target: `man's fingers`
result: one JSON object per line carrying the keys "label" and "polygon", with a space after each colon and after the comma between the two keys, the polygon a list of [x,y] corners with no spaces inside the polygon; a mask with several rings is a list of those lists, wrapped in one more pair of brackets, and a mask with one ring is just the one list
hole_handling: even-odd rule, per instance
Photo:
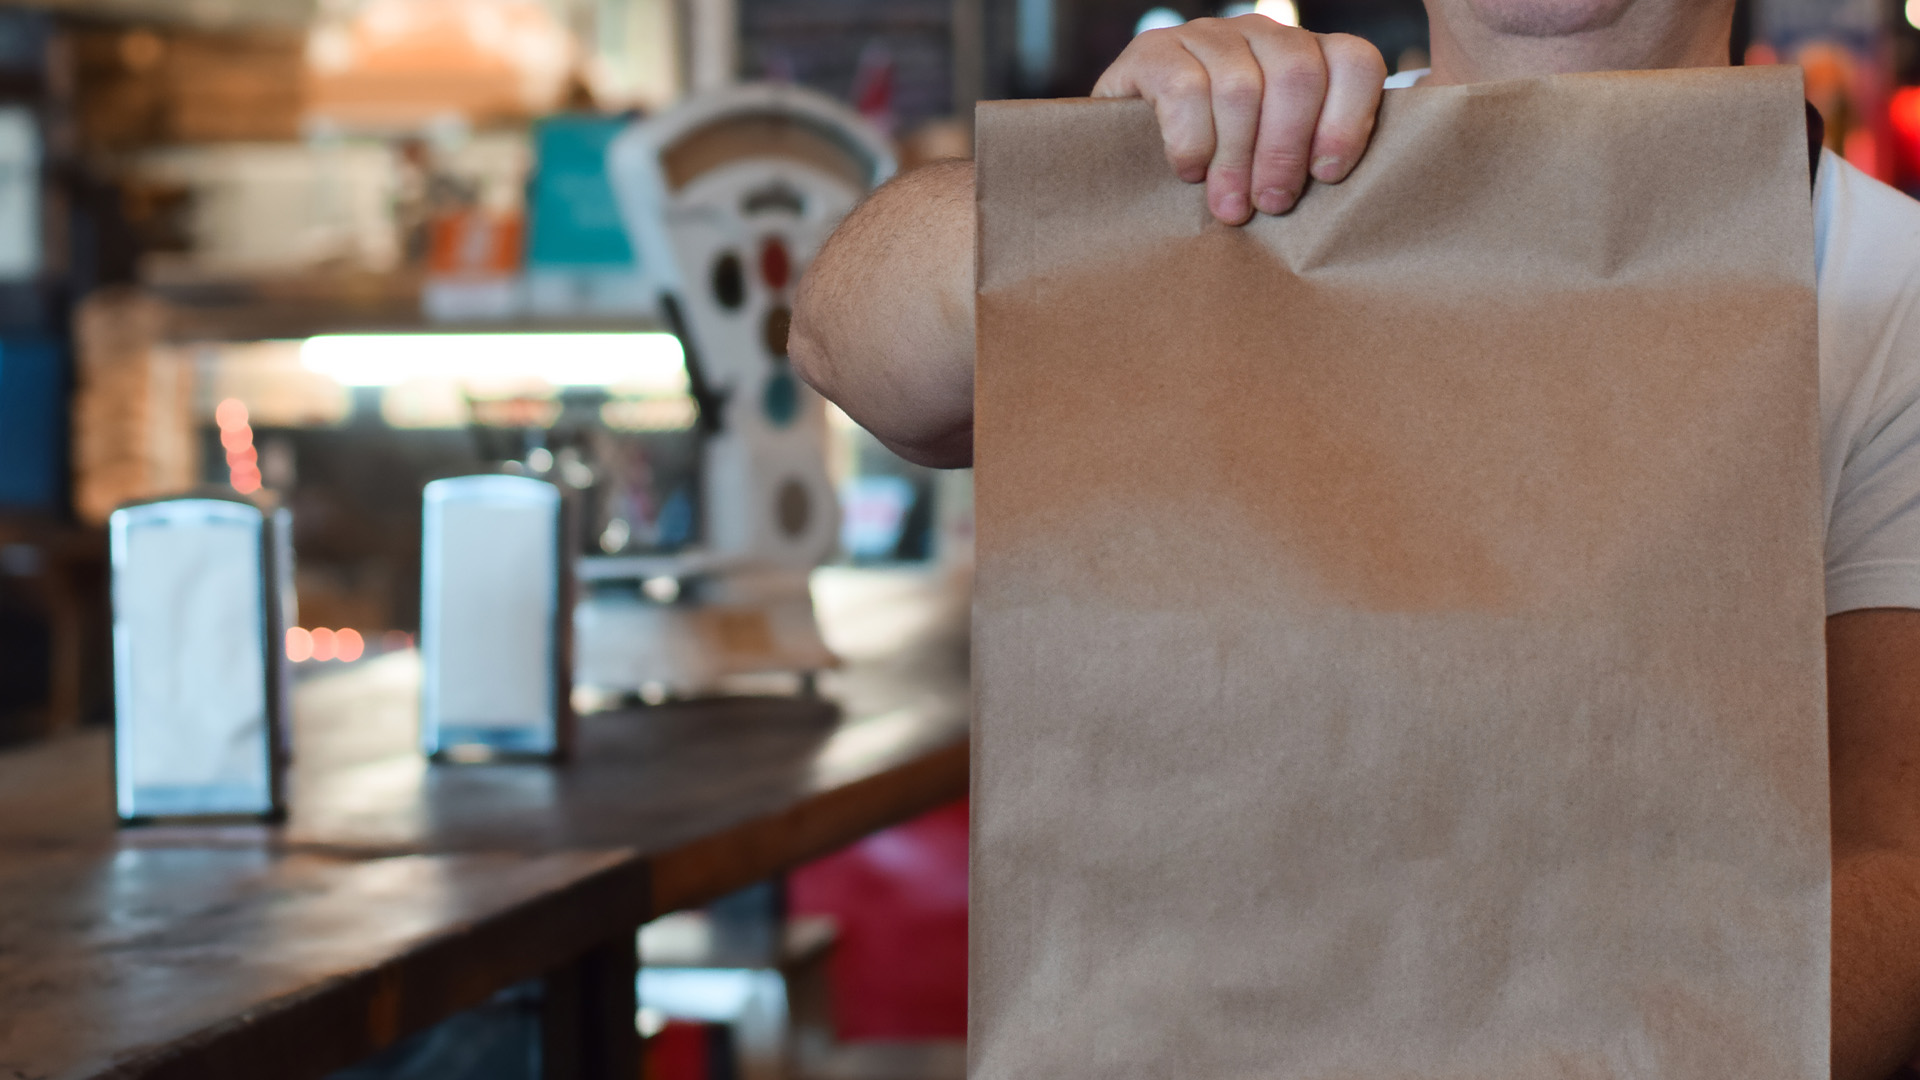
{"label": "man's fingers", "polygon": [[1278,26],[1260,15],[1242,17],[1260,22],[1251,24],[1248,41],[1264,73],[1264,87],[1251,180],[1255,206],[1265,214],[1283,214],[1295,204],[1306,183],[1316,126],[1327,91],[1327,64],[1315,35]]}
{"label": "man's fingers", "polygon": [[1261,124],[1262,102],[1266,77],[1245,36],[1224,22],[1213,32],[1195,35],[1186,40],[1186,49],[1198,58],[1206,70],[1209,85],[1215,146],[1206,176],[1208,204],[1213,215],[1225,224],[1239,225],[1251,218],[1256,135]]}
{"label": "man's fingers", "polygon": [[1156,80],[1157,85],[1146,95],[1154,105],[1161,129],[1166,156],[1180,178],[1190,183],[1202,181],[1208,175],[1208,166],[1216,152],[1216,131],[1211,100],[1209,77],[1203,65],[1183,48],[1184,61],[1175,62]]}
{"label": "man's fingers", "polygon": [[1094,97],[1143,96],[1155,107],[1168,161],[1183,181],[1206,181],[1209,210],[1222,222],[1241,225],[1255,212],[1285,213],[1296,203],[1309,178],[1331,183],[1345,179],[1362,156],[1372,133],[1386,75],[1384,60],[1370,44],[1349,35],[1316,35],[1254,14],[1230,19],[1203,19],[1137,36],[1094,88]]}
{"label": "man's fingers", "polygon": [[1155,107],[1167,159],[1181,180],[1192,183],[1205,179],[1216,148],[1210,85],[1206,68],[1170,30],[1153,30],[1139,36],[1096,84],[1093,97],[1143,97]]}
{"label": "man's fingers", "polygon": [[1365,152],[1374,127],[1387,73],[1381,54],[1364,40],[1343,34],[1320,39],[1327,66],[1327,91],[1313,138],[1311,172],[1316,180],[1333,183],[1345,179]]}

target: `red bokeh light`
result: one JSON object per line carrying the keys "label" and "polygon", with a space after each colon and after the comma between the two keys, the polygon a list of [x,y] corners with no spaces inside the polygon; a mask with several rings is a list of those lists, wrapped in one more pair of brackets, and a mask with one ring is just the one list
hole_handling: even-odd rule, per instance
{"label": "red bokeh light", "polygon": [[286,645],[288,658],[295,662],[336,660],[350,662],[361,658],[365,651],[365,638],[357,631],[349,628],[336,630],[325,628],[306,629],[295,627],[287,630]]}
{"label": "red bokeh light", "polygon": [[248,425],[249,419],[248,411],[242,402],[233,398],[223,399],[215,408],[215,423],[225,432],[230,430],[244,428]]}
{"label": "red bokeh light", "polygon": [[257,464],[258,455],[253,443],[254,433],[248,422],[248,413],[244,405],[235,398],[221,400],[215,410],[215,419],[220,428],[220,440],[225,450],[231,485],[239,494],[250,494],[261,489],[263,479]]}
{"label": "red bokeh light", "polygon": [[1910,173],[1920,174],[1920,87],[1906,87],[1896,91],[1891,99],[1889,110],[1890,121],[1903,158]]}

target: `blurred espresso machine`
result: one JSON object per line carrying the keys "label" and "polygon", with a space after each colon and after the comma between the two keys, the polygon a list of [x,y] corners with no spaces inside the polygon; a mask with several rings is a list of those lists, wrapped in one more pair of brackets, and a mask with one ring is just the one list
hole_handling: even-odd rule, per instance
{"label": "blurred espresso machine", "polygon": [[635,122],[610,143],[607,169],[635,257],[656,294],[660,316],[682,341],[700,429],[700,541],[674,553],[582,557],[577,573],[584,592],[575,613],[575,683],[602,692],[691,697],[715,691],[729,676],[769,672],[812,674],[836,663],[819,634],[809,591],[809,573],[831,554],[839,534],[839,512],[827,471],[825,403],[794,374],[786,353],[796,281],[837,222],[895,168],[887,143],[854,112],[823,96],[794,86],[746,85],[693,98],[671,111]]}

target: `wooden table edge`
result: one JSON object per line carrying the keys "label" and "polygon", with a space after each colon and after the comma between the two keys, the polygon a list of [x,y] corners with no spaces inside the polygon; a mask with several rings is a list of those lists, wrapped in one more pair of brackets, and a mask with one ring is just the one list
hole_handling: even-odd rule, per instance
{"label": "wooden table edge", "polygon": [[809,860],[829,854],[885,827],[900,823],[968,795],[971,745],[964,734],[954,742],[882,772],[820,794],[781,811],[763,816],[656,854],[643,856],[650,863],[651,911],[654,916],[702,905]]}
{"label": "wooden table edge", "polygon": [[[953,741],[877,773],[809,797],[793,805],[659,852],[639,852],[637,857],[648,865],[651,883],[646,918],[703,905],[809,860],[827,855],[865,837],[968,795],[970,778],[970,740],[963,731]],[[549,854],[594,849],[565,847],[469,846],[424,849],[412,843],[342,843],[274,837],[278,850],[359,859],[425,854],[486,853]],[[174,834],[162,843],[193,845],[199,841]]]}
{"label": "wooden table edge", "polygon": [[[628,987],[636,962],[632,937],[648,915],[648,865],[636,852],[607,851],[621,857],[562,891],[550,892],[478,920],[433,933],[391,959],[314,983],[233,1018],[215,1022],[162,1048],[131,1054],[89,1080],[254,1080],[263,1060],[283,1063],[273,1074],[287,1078],[318,1077],[359,1063],[404,1038],[485,1001],[504,988],[535,978],[581,982],[577,967],[602,968],[624,956]],[[629,1008],[624,1015],[594,1018],[616,1043],[628,1040],[637,1071],[637,1041]],[[624,1075],[622,1061],[612,1069],[581,1069],[571,1075]],[[594,971],[586,980],[607,984],[607,975]],[[586,1058],[605,1056],[587,1048]]]}

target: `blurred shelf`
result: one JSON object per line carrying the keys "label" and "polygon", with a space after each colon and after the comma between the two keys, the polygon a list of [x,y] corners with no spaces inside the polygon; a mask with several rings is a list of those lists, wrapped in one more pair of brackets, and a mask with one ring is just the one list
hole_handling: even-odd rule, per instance
{"label": "blurred shelf", "polygon": [[176,342],[292,339],[332,333],[519,333],[636,332],[663,329],[655,320],[639,317],[512,318],[496,320],[430,321],[422,311],[422,277],[416,273],[352,273],[248,278],[189,277],[175,274],[141,287],[166,306],[163,338]]}
{"label": "blurred shelf", "polygon": [[128,23],[151,23],[213,29],[229,29],[265,26],[304,29],[313,19],[316,9],[315,0],[24,0],[16,6],[43,10],[53,14]]}

